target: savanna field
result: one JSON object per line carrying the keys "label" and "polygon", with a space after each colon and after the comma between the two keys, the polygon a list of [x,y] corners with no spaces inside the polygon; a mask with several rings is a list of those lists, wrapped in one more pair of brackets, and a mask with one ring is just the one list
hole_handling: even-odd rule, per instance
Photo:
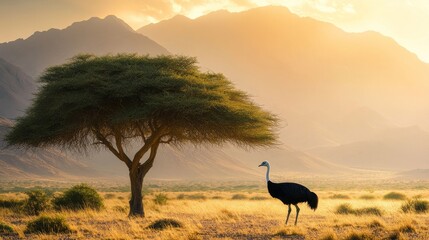
{"label": "savanna field", "polygon": [[[77,210],[58,210],[53,200],[75,184],[69,183],[2,183],[0,198],[0,236],[4,239],[358,239],[429,239],[429,194],[427,182],[397,182],[360,185],[356,186],[338,183],[313,184],[312,190],[319,195],[319,208],[314,212],[304,204],[299,205],[301,209],[297,226],[292,225],[295,219],[295,209],[293,208],[288,225],[284,225],[287,209],[279,200],[270,198],[263,183],[152,183],[146,184],[144,191],[145,218],[128,218],[128,202],[130,195],[126,185],[112,185],[97,183],[88,184],[96,189],[102,200],[103,206],[98,210],[91,209]],[[66,233],[55,234],[30,233],[28,224],[41,216],[59,219],[67,228]],[[19,206],[19,202],[24,202],[29,198],[28,191],[41,188],[46,193],[47,207],[38,216],[29,214],[28,207]]]}

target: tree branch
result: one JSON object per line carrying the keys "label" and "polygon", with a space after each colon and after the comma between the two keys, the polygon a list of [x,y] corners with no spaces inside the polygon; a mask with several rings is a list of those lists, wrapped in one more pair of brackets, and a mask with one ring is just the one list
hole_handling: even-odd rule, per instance
{"label": "tree branch", "polygon": [[131,161],[127,162],[124,158],[123,160],[121,155],[113,146],[107,139],[98,129],[94,128],[92,130],[98,140],[108,148],[118,159],[122,161],[129,167],[131,166]]}
{"label": "tree branch", "polygon": [[159,143],[160,139],[163,134],[163,128],[162,128],[152,133],[152,134],[147,140],[145,144],[137,151],[133,159],[132,164],[132,169],[136,169],[139,165],[139,162],[140,160],[149,149],[151,149],[152,145],[156,143],[160,144]]}
{"label": "tree branch", "polygon": [[150,155],[148,159],[142,164],[139,167],[143,173],[143,175],[144,177],[153,165],[154,161],[157,151],[158,147],[160,143],[160,140],[157,140],[151,147]]}
{"label": "tree branch", "polygon": [[128,156],[126,154],[123,148],[122,143],[122,138],[121,134],[117,131],[115,131],[115,142],[119,153],[121,157],[121,160],[125,162],[129,169],[131,167],[132,163]]}

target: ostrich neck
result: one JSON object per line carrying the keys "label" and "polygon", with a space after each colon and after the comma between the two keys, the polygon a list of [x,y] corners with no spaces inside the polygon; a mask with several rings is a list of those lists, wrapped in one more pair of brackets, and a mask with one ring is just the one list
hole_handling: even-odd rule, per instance
{"label": "ostrich neck", "polygon": [[267,168],[266,176],[266,180],[267,182],[270,181],[269,176],[270,169],[270,165],[268,165]]}

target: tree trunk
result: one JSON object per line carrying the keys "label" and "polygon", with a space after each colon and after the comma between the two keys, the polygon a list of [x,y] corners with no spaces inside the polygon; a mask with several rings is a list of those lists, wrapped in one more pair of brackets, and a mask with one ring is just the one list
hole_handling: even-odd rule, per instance
{"label": "tree trunk", "polygon": [[129,216],[132,217],[143,217],[145,216],[143,204],[142,185],[143,187],[144,170],[143,172],[141,168],[137,168],[135,171],[131,170],[129,174],[130,178],[131,186],[131,198],[129,202],[130,208]]}

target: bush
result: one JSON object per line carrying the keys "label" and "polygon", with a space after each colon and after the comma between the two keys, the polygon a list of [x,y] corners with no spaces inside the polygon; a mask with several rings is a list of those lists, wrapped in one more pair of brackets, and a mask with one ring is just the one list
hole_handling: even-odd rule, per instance
{"label": "bush", "polygon": [[172,219],[162,219],[155,221],[155,222],[148,226],[148,228],[159,230],[162,230],[166,228],[179,228],[183,226],[183,224],[176,220]]}
{"label": "bush", "polygon": [[243,194],[234,194],[231,199],[234,200],[242,200],[247,199],[247,196]]}
{"label": "bush", "polygon": [[335,194],[329,197],[332,199],[349,199],[351,198],[347,195],[341,194]]}
{"label": "bush", "polygon": [[391,192],[387,194],[382,197],[387,200],[405,200],[406,198],[407,197],[403,194],[396,192]]}
{"label": "bush", "polygon": [[429,208],[429,202],[427,201],[422,200],[418,199],[413,199],[406,201],[401,207],[402,211],[405,213],[413,212],[418,213],[424,213],[428,212]]}
{"label": "bush", "polygon": [[13,234],[15,233],[14,229],[10,226],[4,223],[0,222],[0,235],[8,235]]}
{"label": "bush", "polygon": [[208,198],[205,195],[201,194],[179,194],[177,198],[177,199],[182,200],[204,200]]}
{"label": "bush", "polygon": [[81,184],[72,187],[66,191],[61,195],[53,199],[53,204],[55,209],[60,210],[64,209],[71,210],[80,210],[88,208],[95,210],[100,210],[103,206],[103,201],[99,194],[98,194],[96,190],[85,184]]}
{"label": "bush", "polygon": [[153,200],[155,204],[162,205],[166,205],[168,200],[168,199],[167,195],[163,194],[157,194]]}
{"label": "bush", "polygon": [[24,201],[23,208],[24,212],[29,215],[38,215],[43,211],[47,209],[49,205],[48,202],[48,198],[45,192],[44,192],[40,190],[31,190],[33,191],[26,192],[28,199]]}
{"label": "bush", "polygon": [[350,204],[346,203],[347,204],[342,204],[337,207],[336,212],[338,214],[343,214],[348,215],[346,214],[363,215],[373,215],[380,216],[382,215],[382,211],[379,209],[375,207],[370,207],[357,209],[353,209]]}
{"label": "bush", "polygon": [[59,216],[54,217],[42,216],[32,221],[27,224],[27,227],[24,233],[48,234],[55,233],[68,233],[72,232],[72,231],[67,223],[66,223],[64,218]]}
{"label": "bush", "polygon": [[377,220],[373,220],[372,222],[368,224],[368,227],[373,228],[384,228],[384,225]]}

